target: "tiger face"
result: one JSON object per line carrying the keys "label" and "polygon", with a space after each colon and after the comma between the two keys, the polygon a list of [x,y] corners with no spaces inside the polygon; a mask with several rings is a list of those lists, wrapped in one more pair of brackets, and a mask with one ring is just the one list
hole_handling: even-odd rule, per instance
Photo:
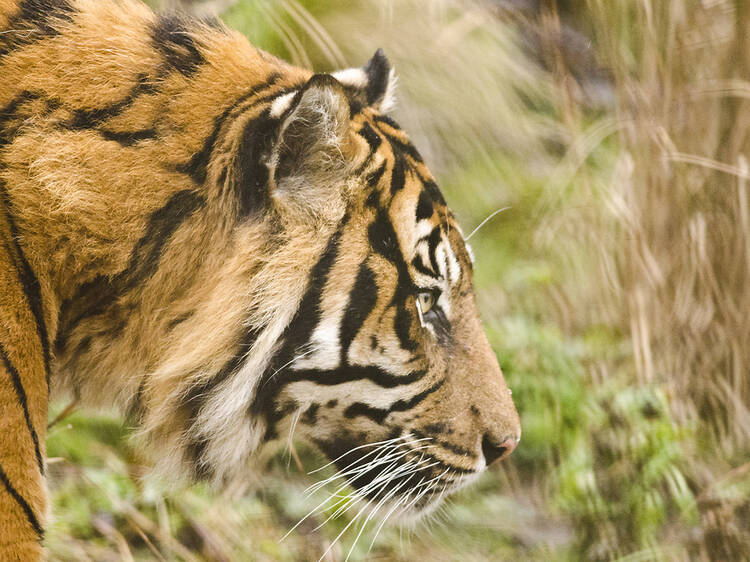
{"label": "tiger face", "polygon": [[[422,158],[400,127],[387,115],[392,75],[381,51],[364,68],[345,71],[333,76],[316,75],[299,91],[278,102],[271,110],[289,120],[286,130],[317,120],[326,124],[316,146],[306,148],[309,158],[321,160],[302,173],[290,172],[282,154],[269,164],[280,193],[296,189],[301,175],[310,178],[320,173],[319,184],[336,177],[345,201],[345,211],[308,278],[297,312],[285,331],[280,348],[260,382],[251,410],[261,417],[267,440],[293,435],[313,442],[327,455],[346,480],[370,506],[406,518],[431,511],[443,496],[473,480],[490,464],[510,454],[520,440],[520,421],[494,354],[482,329],[472,287],[472,259],[462,233]],[[339,176],[330,172],[338,166]]]}

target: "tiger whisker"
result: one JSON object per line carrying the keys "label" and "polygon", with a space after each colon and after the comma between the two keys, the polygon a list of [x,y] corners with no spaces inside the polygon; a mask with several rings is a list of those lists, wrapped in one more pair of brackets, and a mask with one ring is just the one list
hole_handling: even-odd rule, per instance
{"label": "tiger whisker", "polygon": [[[357,503],[359,499],[363,499],[369,491],[386,486],[389,481],[394,478],[390,473],[385,476],[380,475],[364,488],[360,490],[358,490],[351,496],[352,500],[341,506],[314,530],[318,530],[329,521],[342,515]],[[397,461],[395,461],[385,469],[384,474],[392,466],[396,464]]]}
{"label": "tiger whisker", "polygon": [[375,455],[375,457],[366,462],[368,465],[379,461],[382,455],[388,456],[393,452],[398,451],[398,445],[387,445],[374,450],[368,453],[362,457],[354,460],[342,469],[338,470],[335,474],[320,481],[308,487],[304,492],[313,492],[320,487],[325,484],[336,479],[341,476],[350,474],[353,471],[359,470],[362,466],[358,466],[364,459],[371,455]]}
{"label": "tiger whisker", "polygon": [[[331,543],[328,548],[323,554],[319,560],[321,562],[322,560],[330,550],[338,541],[348,529],[353,524],[356,522],[366,509],[375,499],[374,497],[364,505],[357,514],[344,528]],[[386,495],[385,500],[389,499],[398,492],[398,490],[407,482],[403,482],[402,484],[394,489]],[[351,549],[347,555],[346,559],[347,561],[351,553]]]}
{"label": "tiger whisker", "polygon": [[[349,559],[366,526],[373,517],[378,513],[385,502],[389,499],[390,495],[386,495],[385,497],[380,500],[373,510],[372,510],[363,523],[349,550],[345,559],[345,562]],[[404,482],[402,486],[406,483]]]}
{"label": "tiger whisker", "polygon": [[274,371],[268,379],[266,379],[260,387],[261,388],[266,385],[269,381],[273,380],[276,375],[280,372],[293,364],[300,359],[315,352],[319,350],[323,346],[316,346],[301,354],[294,357],[286,363]]}
{"label": "tiger whisker", "polygon": [[309,472],[308,474],[312,474],[320,471],[333,464],[345,456],[350,454],[355,451],[368,447],[379,446],[392,443],[408,438],[412,434],[408,433],[402,436],[379,442],[369,443],[355,447],[347,451],[335,459],[324,465],[314,470]]}
{"label": "tiger whisker", "polygon": [[[394,458],[398,458],[408,454],[409,451],[399,450],[399,445],[393,444],[375,450],[360,458],[355,460],[344,468],[333,475],[323,480],[308,487],[305,491],[306,495],[310,495],[328,483],[343,477],[351,476],[366,472]],[[364,464],[361,464],[363,459],[375,453],[375,457]],[[420,450],[429,446],[415,449]]]}
{"label": "tiger whisker", "polygon": [[[356,466],[347,470],[340,471],[329,477],[308,487],[305,491],[305,495],[309,496],[311,495],[326,485],[339,479],[360,474],[367,470],[388,462],[401,455],[395,454],[399,451],[396,449],[386,453],[382,451],[373,459],[363,466]],[[354,465],[362,459],[359,459],[348,466]],[[383,458],[380,458],[380,454],[384,454]]]}
{"label": "tiger whisker", "polygon": [[[398,508],[400,512],[406,511],[410,508],[423,497],[438,485],[440,478],[447,473],[449,468],[441,474],[426,482],[422,481],[400,501],[396,503],[381,521],[368,548],[368,553],[370,552],[380,532],[389,518]],[[413,492],[424,486],[424,490],[409,501]]]}
{"label": "tiger whisker", "polygon": [[293,416],[288,438],[287,447],[289,454],[289,462],[291,462],[293,443],[293,435],[303,410],[302,408],[298,408]]}
{"label": "tiger whisker", "polygon": [[[378,458],[384,451],[366,464],[352,468],[348,470],[340,471],[328,478],[312,485],[307,488],[304,493],[309,496],[327,484],[336,480],[365,473],[376,467],[391,461],[393,458],[400,458],[412,451],[400,451],[397,449],[393,451],[390,451],[381,458]],[[430,448],[429,444],[428,446],[414,449],[412,450],[420,450]],[[358,459],[354,464],[362,459]]]}
{"label": "tiger whisker", "polygon": [[464,239],[465,242],[468,242],[481,228],[483,226],[495,216],[500,213],[511,208],[510,205],[502,208],[498,209],[492,213],[486,218],[466,237]]}
{"label": "tiger whisker", "polygon": [[[383,505],[395,495],[396,495],[401,488],[408,482],[406,480],[380,500],[373,510],[368,515],[362,525],[349,550],[344,562],[348,561],[368,522],[379,512]],[[363,510],[367,507],[366,505]]]}
{"label": "tiger whisker", "polygon": [[[313,515],[324,511],[326,505],[333,499],[337,497],[337,494],[348,486],[348,482],[344,482],[334,493],[333,495],[330,495],[296,523],[280,540],[281,542],[303,522]],[[354,501],[360,499],[356,494],[350,497]],[[345,507],[351,504],[352,501],[345,503]],[[341,507],[334,514],[339,514]],[[334,517],[329,517],[326,522],[332,518]]]}
{"label": "tiger whisker", "polygon": [[[344,469],[329,477],[308,487],[304,492],[309,496],[328,484],[344,478],[343,484],[300,519],[280,540],[284,540],[290,534],[304,521],[314,515],[324,511],[337,500],[345,499],[316,529],[317,530],[331,520],[339,517],[362,502],[369,493],[373,496],[361,509],[351,522],[345,527],[344,532],[377,497],[380,489],[385,489],[389,482],[400,478],[404,480],[379,500],[374,512],[368,516],[359,533],[358,538],[368,521],[381,509],[383,504],[407,484],[410,476],[439,464],[430,458],[426,459],[423,451],[417,460],[408,461],[399,466],[400,460],[411,454],[431,448],[432,444],[423,444],[433,439],[429,437],[411,440],[407,443],[413,447],[401,448],[412,437],[411,433],[396,438],[358,446],[349,450],[320,468],[313,470],[309,474],[320,471],[355,451],[374,446],[372,451],[348,464]],[[364,487],[349,495],[339,494],[349,486],[350,481],[378,467],[385,466],[378,475]],[[396,504],[397,507],[404,504],[412,496],[413,490]],[[421,479],[414,490],[420,489],[425,479]],[[362,464],[367,457],[373,458]],[[413,445],[423,443],[419,448]]]}
{"label": "tiger whisker", "polygon": [[421,487],[425,488],[419,493],[414,495],[414,498],[410,502],[403,506],[401,511],[402,513],[408,511],[414,505],[423,497],[428,493],[433,486],[437,486],[437,484],[441,479],[450,469],[446,469],[443,473],[426,482],[423,483],[415,487],[412,493],[419,489]]}
{"label": "tiger whisker", "polygon": [[[368,485],[361,489],[351,496],[351,501],[346,502],[341,506],[314,530],[318,530],[330,520],[337,518],[350,509],[357,503],[360,498],[364,498],[367,493],[383,488],[390,482],[397,478],[407,477],[413,473],[426,467],[413,466],[408,464],[398,468],[392,472],[387,471],[398,461],[395,461]],[[395,489],[399,489],[408,482],[405,480]]]}
{"label": "tiger whisker", "polygon": [[[424,454],[422,454],[418,462],[408,461],[394,471],[390,471],[391,467],[411,451],[406,452],[397,456],[395,461],[385,469],[370,483],[366,486],[357,491],[362,494],[366,494],[377,487],[383,482],[387,482],[396,478],[404,478],[419,471],[435,466],[436,462],[425,466]],[[364,467],[364,471],[370,470],[378,465],[370,465]]]}
{"label": "tiger whisker", "polygon": [[396,462],[394,462],[377,477],[371,483],[359,490],[360,494],[366,494],[368,493],[383,481],[387,482],[396,478],[409,476],[414,473],[434,465],[429,465],[426,467],[421,467],[419,463],[408,462],[403,465],[392,472],[388,473],[388,469]]}
{"label": "tiger whisker", "polygon": [[[403,502],[403,498],[401,501],[396,503],[382,519],[369,546],[368,553],[372,548],[380,532],[390,517],[395,511]],[[405,498],[409,496],[407,495]]]}

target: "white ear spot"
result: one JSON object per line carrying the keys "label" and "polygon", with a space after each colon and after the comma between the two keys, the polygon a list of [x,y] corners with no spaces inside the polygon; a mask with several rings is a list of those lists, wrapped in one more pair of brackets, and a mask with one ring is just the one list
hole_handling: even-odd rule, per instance
{"label": "white ear spot", "polygon": [[298,92],[294,91],[280,96],[273,100],[270,107],[270,116],[273,118],[277,118],[281,116],[291,105],[291,103],[297,93]]}
{"label": "white ear spot", "polygon": [[363,89],[367,87],[368,81],[368,77],[362,68],[350,68],[335,72],[331,75],[344,85],[359,89]]}
{"label": "white ear spot", "polygon": [[391,68],[389,72],[387,89],[380,104],[380,111],[385,114],[390,112],[396,107],[396,88],[398,79],[395,73],[395,68]]}

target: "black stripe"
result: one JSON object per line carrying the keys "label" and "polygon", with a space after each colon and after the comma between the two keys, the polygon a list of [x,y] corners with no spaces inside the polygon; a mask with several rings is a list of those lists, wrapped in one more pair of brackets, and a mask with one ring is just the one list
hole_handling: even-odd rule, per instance
{"label": "black stripe", "polygon": [[395,264],[403,262],[403,258],[400,252],[399,244],[395,229],[386,211],[380,208],[375,218],[368,228],[368,239],[373,250],[384,257],[389,261]]}
{"label": "black stripe", "polygon": [[[375,188],[379,183],[386,170],[386,162],[383,162],[376,170],[367,175],[366,180],[367,184],[371,187]],[[368,201],[369,204],[369,198]]]}
{"label": "black stripe", "polygon": [[279,388],[297,382],[306,381],[325,386],[333,386],[363,380],[368,380],[383,388],[393,388],[411,384],[420,380],[427,374],[426,370],[413,371],[406,375],[394,375],[375,365],[361,366],[349,365],[330,370],[307,369],[287,371],[275,377],[274,381]]}
{"label": "black stripe", "polygon": [[[382,142],[381,138],[369,124],[366,121],[358,133],[367,143],[369,147],[369,151],[366,157],[362,163],[354,173],[354,175],[359,175],[367,168],[374,155]],[[375,185],[371,183],[370,185]]]}
{"label": "black stripe", "polygon": [[206,181],[208,164],[215,145],[218,139],[221,130],[225,122],[232,114],[236,110],[247,100],[252,97],[257,95],[262,91],[273,86],[282,76],[277,73],[273,73],[264,81],[254,86],[244,94],[235,100],[232,104],[225,108],[221,114],[214,119],[214,123],[212,131],[204,141],[203,145],[199,151],[194,154],[188,162],[179,164],[176,167],[177,171],[189,175],[196,184],[201,185]]}
{"label": "black stripe", "polygon": [[135,103],[140,96],[155,92],[156,88],[147,74],[139,74],[136,80],[136,84],[132,87],[129,93],[122,99],[104,107],[92,109],[77,109],[73,111],[73,117],[62,125],[75,130],[81,130],[94,129],[106,121],[121,114]]}
{"label": "black stripe", "polygon": [[406,307],[405,298],[401,298],[396,304],[396,313],[394,317],[394,330],[399,341],[401,347],[405,350],[412,352],[418,348],[418,344],[411,336],[411,329],[413,322],[413,314],[408,311]]}
{"label": "black stripe", "polygon": [[31,507],[28,503],[18,492],[13,486],[7,476],[1,464],[0,467],[0,479],[3,483],[7,491],[19,505],[24,512],[29,523],[40,539],[44,536],[44,531],[40,524]]}
{"label": "black stripe", "polygon": [[6,124],[14,118],[16,117],[16,114],[22,104],[38,99],[41,95],[28,91],[22,91],[13,98],[0,112],[0,147],[7,145],[11,141],[12,133],[5,130]]}
{"label": "black stripe", "polygon": [[343,219],[338,231],[332,236],[318,261],[312,269],[308,278],[307,288],[293,319],[287,327],[282,338],[284,343],[269,364],[258,385],[258,389],[248,412],[249,416],[260,414],[265,416],[268,424],[265,439],[272,439],[275,435],[275,423],[278,417],[274,405],[275,400],[282,387],[275,383],[283,372],[283,367],[296,357],[308,342],[321,317],[320,302],[323,290],[328,281],[328,277],[338,254],[343,226],[348,222],[348,214]]}
{"label": "black stripe", "polygon": [[436,251],[438,247],[442,241],[441,231],[440,226],[435,226],[431,232],[428,238],[428,251],[432,268],[437,273],[441,272],[440,271],[437,261]]}
{"label": "black stripe", "polygon": [[103,137],[107,140],[115,141],[124,147],[129,147],[140,141],[150,139],[155,139],[157,135],[155,129],[142,129],[144,130],[132,131],[119,131],[101,130],[100,132]]}
{"label": "black stripe", "polygon": [[35,453],[40,473],[44,476],[44,467],[37,434],[31,422],[28,406],[26,394],[22,384],[20,376],[14,365],[12,364],[8,355],[1,342],[0,344],[0,354],[6,369],[10,375],[18,400],[23,410],[26,424],[34,444]]}
{"label": "black stripe", "polygon": [[342,365],[346,365],[349,348],[365,321],[376,305],[377,299],[377,285],[374,273],[364,262],[360,266],[354,286],[350,292],[347,308],[341,322],[339,331],[340,343],[340,360]]}
{"label": "black stripe", "polygon": [[312,403],[308,408],[302,415],[300,419],[304,424],[310,425],[314,425],[317,421],[317,416],[320,404],[316,403]]}
{"label": "black stripe", "polygon": [[419,393],[408,400],[399,400],[395,402],[387,409],[375,408],[361,402],[356,402],[347,407],[343,415],[348,418],[353,418],[359,416],[364,416],[374,421],[379,424],[383,424],[387,416],[392,412],[407,411],[412,409],[429,396],[441,388],[445,382],[444,378],[427,389]]}
{"label": "black stripe", "polygon": [[0,58],[17,49],[33,43],[46,37],[53,37],[59,34],[56,24],[73,21],[72,15],[75,11],[68,0],[23,0],[19,5],[19,11],[9,19],[4,27],[5,33],[0,34]]}
{"label": "black stripe", "polygon": [[245,126],[241,135],[233,168],[234,173],[232,187],[234,197],[238,204],[240,217],[246,217],[254,212],[258,212],[269,207],[271,195],[268,188],[269,176],[269,169],[263,157],[269,153],[274,137],[273,132],[278,128],[278,121],[269,117],[269,111],[265,110],[257,117],[249,121]]}
{"label": "black stripe", "polygon": [[457,455],[464,456],[471,458],[476,458],[477,456],[476,452],[466,449],[452,443],[436,438],[434,432],[429,436],[413,428],[409,431],[418,439],[429,438],[432,440],[430,444],[434,443]]}
{"label": "black stripe", "polygon": [[431,218],[434,213],[434,204],[428,190],[424,189],[420,191],[420,193],[416,210],[416,220],[418,221]]}
{"label": "black stripe", "polygon": [[419,345],[411,337],[411,328],[414,316],[407,308],[406,303],[416,290],[407,265],[400,250],[394,227],[385,210],[379,209],[375,219],[368,228],[368,238],[371,246],[375,252],[380,254],[393,264],[397,268],[398,277],[395,290],[389,306],[396,306],[396,312],[394,319],[394,329],[402,348],[409,351],[415,350]]}
{"label": "black stripe", "polygon": [[[341,228],[331,238],[319,260],[311,271],[308,280],[308,286],[293,320],[290,323],[283,337],[285,343],[277,358],[281,362],[278,367],[289,361],[292,357],[300,352],[304,345],[308,343],[314,330],[320,322],[321,315],[320,302],[323,290],[328,281],[328,277],[338,255],[341,236]],[[349,217],[345,217],[343,223],[347,221]]]}
{"label": "black stripe", "polygon": [[24,254],[19,241],[19,234],[11,210],[11,205],[5,184],[0,180],[0,199],[6,210],[6,216],[9,224],[10,234],[20,265],[17,269],[17,273],[30,309],[34,317],[37,334],[39,338],[42,350],[47,388],[49,388],[51,357],[50,342],[44,315],[40,283]]}
{"label": "black stripe", "polygon": [[358,132],[359,135],[363,137],[369,146],[370,151],[370,155],[375,153],[382,143],[382,138],[377,133],[366,121]]}
{"label": "black stripe", "polygon": [[381,122],[385,123],[390,127],[395,130],[401,130],[401,128],[390,116],[383,114],[374,114],[373,119],[377,122]]}
{"label": "black stripe", "polygon": [[421,155],[414,145],[410,142],[404,142],[394,136],[387,133],[381,130],[382,133],[394,149],[394,153],[399,152],[406,154],[415,162],[419,163],[423,163],[423,159]]}
{"label": "black stripe", "polygon": [[55,344],[57,351],[62,352],[65,348],[68,337],[80,322],[86,318],[104,313],[109,307],[116,306],[120,297],[141,284],[153,275],[157,270],[164,248],[180,225],[205,204],[205,199],[191,191],[185,190],[173,194],[165,205],[151,214],[145,233],[137,243],[132,252],[126,269],[111,277],[100,275],[78,287],[74,297],[63,302],[60,315],[60,326]]}
{"label": "black stripe", "polygon": [[435,279],[440,279],[439,274],[435,272],[426,266],[423,261],[422,256],[417,254],[412,262],[412,266],[419,272],[425,275]]}
{"label": "black stripe", "polygon": [[440,190],[435,182],[431,180],[423,178],[420,175],[420,179],[423,181],[424,188],[429,194],[432,199],[437,202],[443,206],[447,206],[447,203],[442,194]]}
{"label": "black stripe", "polygon": [[405,187],[405,160],[399,155],[395,155],[390,184],[390,192],[392,196]]}
{"label": "black stripe", "polygon": [[190,33],[190,21],[174,14],[160,15],[154,24],[152,30],[152,42],[155,48],[162,53],[166,61],[167,66],[179,72],[189,78],[196,73],[200,66],[205,63],[205,59],[198,48],[195,40]]}

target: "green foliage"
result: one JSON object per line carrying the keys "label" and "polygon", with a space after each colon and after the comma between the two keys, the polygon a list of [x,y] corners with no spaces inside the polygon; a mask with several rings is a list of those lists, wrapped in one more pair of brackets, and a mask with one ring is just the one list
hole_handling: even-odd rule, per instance
{"label": "green foliage", "polygon": [[574,519],[580,553],[593,560],[607,560],[644,548],[657,552],[669,522],[685,526],[697,524],[696,502],[685,477],[686,465],[685,446],[692,436],[691,432],[676,425],[670,416],[668,402],[664,393],[652,388],[627,386],[620,380],[615,379],[600,387],[586,400],[579,423],[586,433],[580,433],[560,466],[559,506]]}

